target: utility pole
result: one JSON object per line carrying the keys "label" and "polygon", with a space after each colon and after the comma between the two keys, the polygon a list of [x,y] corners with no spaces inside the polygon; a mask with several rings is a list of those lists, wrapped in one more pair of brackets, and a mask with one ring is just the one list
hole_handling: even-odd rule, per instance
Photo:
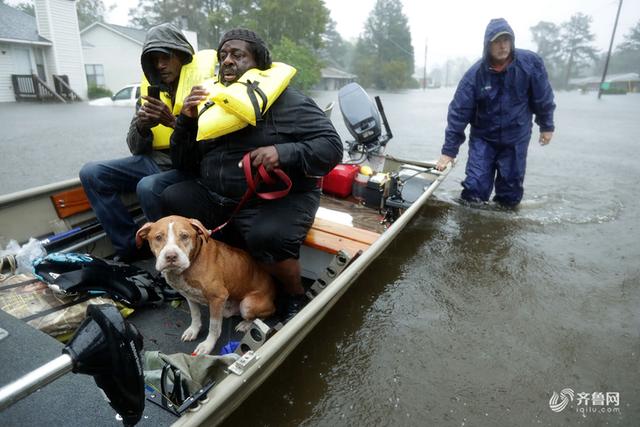
{"label": "utility pole", "polygon": [[427,56],[428,44],[428,40],[429,39],[425,38],[425,42],[424,61],[423,80],[423,92],[426,88],[427,84]]}
{"label": "utility pole", "polygon": [[622,5],[623,0],[619,0],[619,3],[615,21],[608,52],[605,63],[605,65],[601,81],[599,86],[598,95],[598,99],[600,99],[602,94],[602,87],[606,78],[609,63],[614,39],[618,23],[618,21]]}

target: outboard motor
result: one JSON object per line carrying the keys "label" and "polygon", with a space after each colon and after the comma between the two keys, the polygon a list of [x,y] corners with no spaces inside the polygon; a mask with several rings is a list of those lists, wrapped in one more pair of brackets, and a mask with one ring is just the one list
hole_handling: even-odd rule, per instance
{"label": "outboard motor", "polygon": [[145,404],[144,380],[140,354],[143,345],[142,337],[132,324],[125,321],[115,306],[104,304],[102,305],[90,305],[87,310],[87,316],[70,342],[63,350],[62,355],[10,384],[0,388],[0,411],[70,371],[93,376],[97,384],[104,392],[114,410],[120,415],[125,426],[133,426],[141,419]]}
{"label": "outboard motor", "polygon": [[381,134],[381,121],[378,112],[363,88],[356,83],[349,83],[340,89],[338,96],[340,108],[344,119],[345,124],[348,130],[357,143],[362,144],[366,144],[377,140]]}
{"label": "outboard motor", "polygon": [[[338,95],[339,103],[346,127],[355,140],[353,141],[346,141],[348,145],[349,153],[360,152],[367,154],[379,151],[392,137],[379,97],[376,97],[377,108],[363,88],[356,83],[349,83],[340,89]],[[382,134],[381,120],[385,127],[386,135]]]}

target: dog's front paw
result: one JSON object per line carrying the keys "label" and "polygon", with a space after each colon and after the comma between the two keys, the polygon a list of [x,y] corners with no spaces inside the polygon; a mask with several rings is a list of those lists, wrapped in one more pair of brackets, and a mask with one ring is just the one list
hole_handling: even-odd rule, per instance
{"label": "dog's front paw", "polygon": [[181,340],[184,341],[192,341],[196,339],[199,333],[200,329],[201,328],[196,326],[192,325],[190,327],[186,329],[182,335]]}
{"label": "dog's front paw", "polygon": [[211,342],[209,340],[205,340],[198,345],[192,354],[195,355],[206,355],[210,354],[213,349],[215,345],[215,341]]}
{"label": "dog's front paw", "polygon": [[235,327],[235,331],[244,333],[248,331],[251,327],[253,322],[248,320],[243,320]]}

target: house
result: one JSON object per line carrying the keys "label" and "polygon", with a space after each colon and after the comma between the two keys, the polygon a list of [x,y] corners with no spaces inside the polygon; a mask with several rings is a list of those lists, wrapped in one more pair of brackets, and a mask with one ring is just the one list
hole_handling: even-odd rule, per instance
{"label": "house", "polygon": [[37,94],[39,90],[50,92],[60,92],[59,87],[68,82],[69,89],[63,89],[63,92],[72,92],[81,98],[87,96],[87,86],[76,12],[76,2],[72,0],[34,0],[35,18],[0,2],[0,102],[16,102],[16,94],[21,92],[17,86],[21,81],[12,76],[26,76],[27,80],[40,83],[30,83],[31,92]]}
{"label": "house", "polygon": [[315,85],[314,89],[325,90],[337,90],[347,84],[356,80],[357,76],[353,74],[347,72],[334,67],[326,67],[321,69],[321,78],[319,83]]}
{"label": "house", "polygon": [[[132,28],[100,22],[95,22],[80,31],[80,36],[83,43],[83,53],[88,84],[103,87],[115,92],[126,85],[140,82],[142,74],[140,57],[146,34],[145,30]],[[196,32],[183,30],[186,38],[197,51],[198,45]]]}
{"label": "house", "polygon": [[[89,84],[104,87],[115,92],[127,84],[140,82],[141,76],[140,55],[146,34],[144,30],[97,22],[79,32],[75,0],[34,0],[35,17],[0,2],[0,102],[13,102],[17,100],[56,98],[60,100],[86,98]],[[182,30],[196,51],[198,46],[196,32]]]}
{"label": "house", "polygon": [[[623,74],[615,74],[607,75],[603,84],[603,90],[608,91],[614,91],[617,93],[636,92],[640,92],[640,74],[636,73],[627,73]],[[569,80],[569,88],[578,88],[583,91],[598,91],[602,78],[601,76],[591,76],[589,77],[573,78]]]}
{"label": "house", "polygon": [[88,86],[97,86],[109,89],[114,92],[128,84],[140,81],[141,75],[140,55],[146,34],[145,30],[131,28],[99,22],[95,22],[79,32],[83,45],[83,53]]}

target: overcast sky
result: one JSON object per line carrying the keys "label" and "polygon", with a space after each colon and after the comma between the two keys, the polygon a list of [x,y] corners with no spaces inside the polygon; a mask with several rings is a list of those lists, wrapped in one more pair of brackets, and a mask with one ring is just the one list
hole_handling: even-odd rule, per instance
{"label": "overcast sky", "polygon": [[[490,19],[500,17],[507,19],[515,32],[517,47],[535,50],[536,46],[531,39],[530,27],[543,20],[559,24],[566,21],[578,11],[593,17],[592,30],[596,36],[595,46],[605,52],[608,48],[619,0],[445,0],[441,1],[415,0],[403,0],[403,10],[409,21],[417,68],[424,64],[425,39],[428,45],[427,68],[432,69],[435,65],[442,64],[448,59],[464,56],[474,60],[481,54],[484,31]],[[374,6],[376,0],[325,0],[325,4],[331,12],[331,17],[337,24],[337,29],[345,39],[355,39],[362,31],[364,23]],[[624,0],[614,45],[621,41],[623,37],[640,19],[640,0]],[[127,25],[129,8],[137,4],[137,0],[104,0],[105,5],[116,4],[117,8],[106,18],[107,22],[123,25]]]}

